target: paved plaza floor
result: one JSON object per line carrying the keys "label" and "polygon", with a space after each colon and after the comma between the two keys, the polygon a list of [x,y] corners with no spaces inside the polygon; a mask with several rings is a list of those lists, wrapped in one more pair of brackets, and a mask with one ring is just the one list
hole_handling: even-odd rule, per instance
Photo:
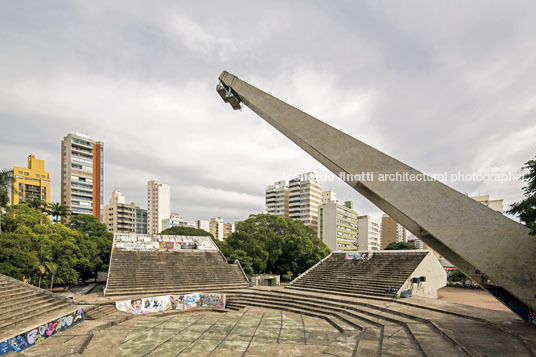
{"label": "paved plaza floor", "polygon": [[268,353],[272,355],[303,355],[307,349],[312,353],[321,350],[339,337],[340,333],[326,321],[301,315],[286,312],[255,309],[249,309],[245,311],[225,313],[200,313],[141,321],[136,324],[120,346],[118,356],[217,356],[264,355]]}

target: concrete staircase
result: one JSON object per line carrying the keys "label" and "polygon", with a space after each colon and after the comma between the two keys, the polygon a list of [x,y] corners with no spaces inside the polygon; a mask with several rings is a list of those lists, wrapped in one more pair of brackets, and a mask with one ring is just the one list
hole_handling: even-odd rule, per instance
{"label": "concrete staircase", "polygon": [[[419,251],[414,252],[393,253],[375,252],[369,260],[344,260],[345,253],[334,253],[326,260],[297,278],[289,287],[307,290],[317,290],[329,292],[345,292],[343,293],[391,297],[396,297],[396,293],[424,258],[428,252]],[[387,292],[388,288],[392,288],[391,292]]]}
{"label": "concrete staircase", "polygon": [[325,319],[342,333],[340,338],[331,345],[324,353],[343,356],[490,356],[500,349],[493,341],[508,346],[514,356],[535,356],[533,348],[514,333],[486,321],[480,321],[469,316],[460,316],[447,311],[433,311],[417,306],[410,306],[399,304],[387,298],[345,298],[329,294],[307,292],[290,289],[272,290],[250,289],[246,291],[232,293],[227,296],[227,308],[237,310],[250,306],[287,311]]}
{"label": "concrete staircase", "polygon": [[30,285],[4,275],[0,274],[0,341],[5,337],[10,337],[16,331],[24,332],[25,327],[31,328],[37,324],[44,323],[75,310],[76,307],[70,299]]}
{"label": "concrete staircase", "polygon": [[115,248],[111,256],[110,268],[105,296],[137,296],[158,295],[170,293],[181,294],[199,291],[225,291],[229,290],[247,288],[248,284],[238,265],[234,264],[228,264],[219,251],[134,251]]}

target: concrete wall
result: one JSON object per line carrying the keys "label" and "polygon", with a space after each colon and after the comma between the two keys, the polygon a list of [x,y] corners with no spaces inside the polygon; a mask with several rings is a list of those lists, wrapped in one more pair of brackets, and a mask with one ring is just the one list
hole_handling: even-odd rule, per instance
{"label": "concrete wall", "polygon": [[[446,286],[447,274],[436,256],[430,251],[425,257],[406,281],[397,293],[398,297],[404,291],[408,289],[412,289],[412,295],[417,296],[431,298],[437,298],[437,290],[445,286]],[[419,281],[417,284],[413,283],[413,278],[419,278],[422,277],[426,277],[426,281],[424,282]]]}

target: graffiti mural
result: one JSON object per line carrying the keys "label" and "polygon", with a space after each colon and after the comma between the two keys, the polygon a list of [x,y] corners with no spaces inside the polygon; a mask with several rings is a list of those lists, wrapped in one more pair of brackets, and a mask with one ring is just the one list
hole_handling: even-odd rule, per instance
{"label": "graffiti mural", "polygon": [[208,294],[200,294],[199,297],[199,306],[202,307],[216,307],[221,308],[225,307],[225,295],[221,294],[210,293]]}
{"label": "graffiti mural", "polygon": [[218,250],[209,236],[183,236],[161,235],[121,234],[114,234],[114,247],[129,250],[176,250],[185,249],[208,250]]}
{"label": "graffiti mural", "polygon": [[174,249],[175,247],[175,242],[159,242],[159,248],[162,249]]}
{"label": "graffiti mural", "polygon": [[199,307],[204,308],[225,308],[225,294],[205,293],[193,293],[195,294],[181,295],[168,295],[155,297],[116,301],[116,308],[121,311],[138,315],[165,311],[170,310],[185,310]]}
{"label": "graffiti mural", "polygon": [[369,253],[367,252],[361,252],[363,253],[357,252],[347,252],[344,259],[347,260],[367,260],[369,257]]}
{"label": "graffiti mural", "polygon": [[71,327],[83,320],[84,316],[83,309],[79,309],[70,314],[44,324],[29,331],[8,339],[4,341],[0,342],[0,355],[3,355],[13,351],[19,352],[24,350],[59,332]]}
{"label": "graffiti mural", "polygon": [[495,286],[485,286],[486,290],[492,294],[500,301],[504,304],[511,310],[521,317],[525,321],[533,325],[536,325],[536,311],[532,310],[518,300],[501,287]]}

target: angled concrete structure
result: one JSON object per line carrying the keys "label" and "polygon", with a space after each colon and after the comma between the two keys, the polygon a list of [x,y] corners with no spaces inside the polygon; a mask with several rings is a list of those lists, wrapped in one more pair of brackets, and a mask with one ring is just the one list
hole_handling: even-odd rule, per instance
{"label": "angled concrete structure", "polygon": [[240,109],[243,103],[376,205],[382,210],[439,253],[530,323],[536,322],[536,266],[533,262],[536,255],[536,238],[529,235],[529,230],[524,226],[494,211],[459,192],[423,174],[417,170],[346,134],[224,71],[220,76],[217,90],[224,100],[232,105],[233,109]]}

